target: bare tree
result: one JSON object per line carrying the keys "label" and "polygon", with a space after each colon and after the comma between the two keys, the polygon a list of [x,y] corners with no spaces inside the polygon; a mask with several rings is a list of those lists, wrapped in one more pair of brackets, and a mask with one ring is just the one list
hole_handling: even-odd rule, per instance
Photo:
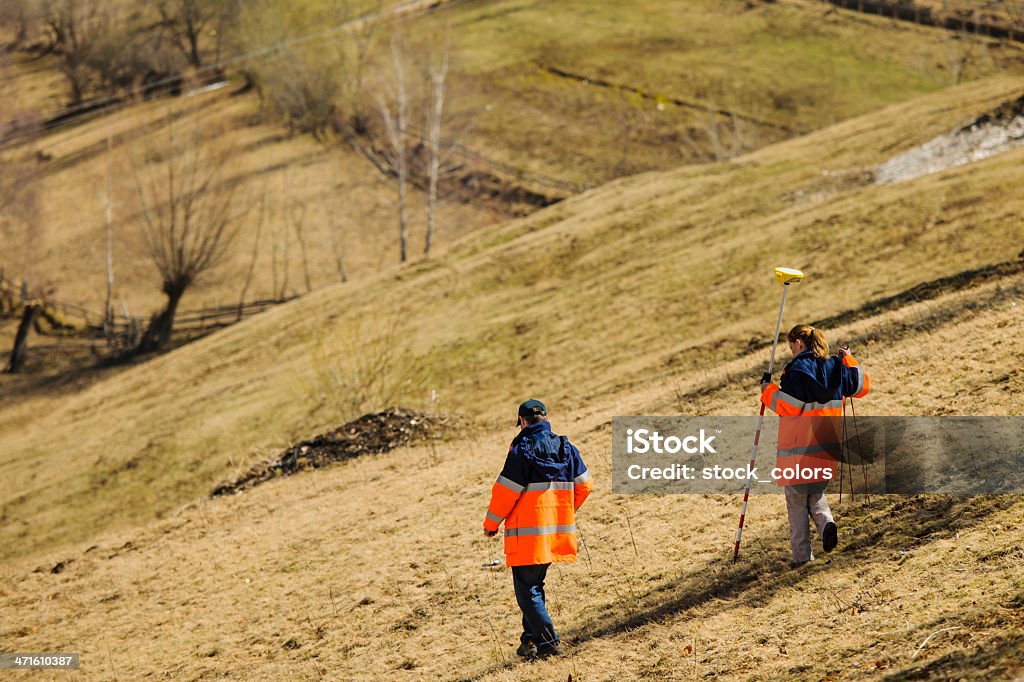
{"label": "bare tree", "polygon": [[441,139],[442,123],[445,101],[445,87],[449,66],[449,53],[446,46],[438,63],[431,63],[429,69],[431,89],[431,102],[428,139],[430,156],[428,167],[428,195],[427,228],[425,237],[424,254],[429,254],[435,225],[438,185],[442,160]]}
{"label": "bare tree", "polygon": [[192,66],[198,68],[202,66],[202,53],[201,44],[202,38],[210,32],[209,26],[223,26],[222,16],[228,13],[233,4],[225,0],[162,0],[157,3],[163,26],[169,33],[173,42]]}
{"label": "bare tree", "polygon": [[253,249],[240,296],[237,320],[241,321],[246,296],[252,280],[256,265],[266,213],[266,193],[265,189],[260,195],[257,224],[253,245]]}
{"label": "bare tree", "polygon": [[110,29],[110,9],[101,7],[100,0],[44,0],[40,8],[41,18],[49,33],[51,50],[58,56],[58,67],[68,82],[71,92],[71,105],[78,105],[83,102],[94,74],[89,65],[89,60],[96,48],[97,41]]}
{"label": "bare tree", "polygon": [[[0,141],[19,137],[23,141],[19,144],[8,144],[0,147],[0,206],[0,232],[9,232],[15,228],[17,223],[23,223],[33,212],[23,210],[34,208],[34,171],[31,160],[31,142],[40,129],[40,122],[37,115],[22,105],[19,86],[8,54],[0,51],[0,99],[4,104],[0,111]],[[10,241],[11,235],[5,234]]]}
{"label": "bare tree", "polygon": [[339,280],[343,283],[348,281],[347,271],[344,263],[345,249],[344,242],[345,236],[344,225],[339,221],[336,229],[330,232],[332,248]]}
{"label": "bare tree", "polygon": [[[345,127],[350,137],[366,132],[367,123],[364,118],[364,80],[372,46],[379,22],[373,19],[354,20],[348,32],[350,40],[339,43],[340,65],[339,71],[342,75],[341,88],[342,99],[347,109],[348,122]],[[376,0],[367,10],[367,15],[380,15],[384,0]]]}
{"label": "bare tree", "polygon": [[159,153],[148,153],[142,161],[133,162],[133,177],[140,209],[140,229],[149,255],[159,274],[167,301],[165,309],[153,318],[138,347],[141,352],[164,349],[171,337],[176,310],[184,293],[209,271],[221,263],[232,247],[238,232],[239,218],[234,209],[238,183],[236,178],[225,177],[231,158],[228,152],[214,153],[211,149],[212,141],[203,140],[197,125],[181,136],[174,121],[168,121],[166,147]]}
{"label": "bare tree", "polygon": [[407,259],[408,225],[407,214],[408,160],[406,140],[409,106],[409,95],[406,81],[405,50],[401,40],[397,37],[392,39],[392,78],[384,78],[385,83],[377,99],[378,107],[385,124],[388,143],[388,148],[385,153],[388,164],[395,169],[397,184],[397,203],[399,230],[400,262],[405,263]]}
{"label": "bare tree", "polygon": [[721,138],[719,130],[719,117],[716,105],[713,100],[709,100],[707,104],[706,121],[706,127],[708,135],[716,160],[720,161],[728,158],[728,156]]}
{"label": "bare tree", "polygon": [[[135,26],[122,17],[112,17],[108,14],[103,23],[109,25],[93,41],[85,63],[91,85],[96,91],[105,93],[130,92],[160,84],[173,92],[183,87],[188,66],[187,60],[160,29]],[[108,13],[115,11],[107,9]]]}
{"label": "bare tree", "polygon": [[272,295],[275,300],[282,301],[286,300],[289,278],[289,265],[290,233],[286,224],[275,223],[274,238],[272,246]]}
{"label": "bare tree", "polygon": [[28,335],[38,316],[45,306],[46,295],[41,278],[34,267],[42,250],[42,224],[38,217],[35,183],[26,180],[24,165],[19,169],[13,164],[6,164],[4,174],[24,174],[13,183],[7,183],[5,189],[17,192],[17,200],[7,202],[7,211],[0,210],[0,241],[15,246],[9,251],[5,250],[5,255],[13,253],[23,274],[20,301],[22,312],[6,371],[12,373],[20,371],[27,356]]}
{"label": "bare tree", "polygon": [[112,143],[109,134],[107,140],[107,155],[108,159],[106,173],[104,191],[104,215],[106,231],[106,282],[107,286],[104,323],[108,336],[112,333],[114,322],[113,288],[114,284],[112,200],[111,191],[111,169]]}
{"label": "bare tree", "polygon": [[268,112],[294,131],[311,134],[318,140],[323,140],[336,109],[336,101],[342,93],[341,81],[346,71],[343,51],[310,41],[306,35],[325,25],[339,27],[349,19],[347,3],[322,3],[316,7],[307,2],[301,9],[277,0],[252,0],[243,6],[234,30],[236,47],[241,51],[261,54],[264,58],[248,61],[242,68],[250,83],[260,88],[261,104]]}
{"label": "bare tree", "polygon": [[28,335],[45,302],[43,278],[36,268],[43,248],[43,224],[39,217],[38,187],[34,153],[31,142],[39,128],[37,116],[20,105],[17,86],[6,55],[0,52],[0,100],[6,104],[0,116],[0,139],[16,133],[22,137],[22,144],[6,146],[0,150],[0,224],[0,244],[4,245],[3,258],[9,262],[0,263],[0,270],[6,265],[20,271],[22,282],[20,301],[22,314],[6,371],[15,373],[21,369],[26,358]]}
{"label": "bare tree", "polygon": [[278,301],[286,300],[289,280],[290,266],[290,260],[289,256],[291,239],[291,228],[287,208],[287,202],[290,195],[290,179],[289,174],[286,170],[281,176],[281,190],[276,213],[277,219],[272,222],[274,227],[271,258],[272,262],[272,297]]}
{"label": "bare tree", "polygon": [[288,213],[289,222],[294,230],[300,247],[305,285],[307,293],[312,292],[312,287],[305,236],[305,226],[306,204],[299,202],[293,202]]}
{"label": "bare tree", "polygon": [[28,335],[38,316],[43,306],[43,301],[39,299],[28,299],[23,302],[24,307],[22,317],[16,332],[15,339],[6,369],[6,373],[16,373],[22,370],[27,354],[27,345]]}
{"label": "bare tree", "polygon": [[34,3],[27,0],[6,0],[0,3],[0,32],[4,33],[11,38],[6,44],[0,44],[0,52],[18,50],[28,41],[32,33],[36,17]]}

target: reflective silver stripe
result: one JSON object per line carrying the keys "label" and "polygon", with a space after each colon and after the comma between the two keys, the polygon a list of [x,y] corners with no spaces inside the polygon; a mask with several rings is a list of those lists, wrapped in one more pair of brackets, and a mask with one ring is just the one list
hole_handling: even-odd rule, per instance
{"label": "reflective silver stripe", "polygon": [[781,401],[799,409],[803,410],[805,405],[804,401],[799,401],[794,397],[780,390],[778,390],[773,394],[770,407],[773,411],[777,411],[776,409],[777,401],[781,400]]}
{"label": "reflective silver stripe", "polygon": [[486,515],[487,519],[499,524],[503,521],[503,518],[493,513],[488,510]]}
{"label": "reflective silver stripe", "polygon": [[535,527],[511,528],[506,528],[504,535],[505,537],[526,536],[536,536],[559,533],[574,533],[576,530],[575,524],[570,525],[562,525]]}
{"label": "reflective silver stripe", "polygon": [[548,482],[540,482],[528,484],[525,489],[526,492],[533,492],[551,490],[573,490],[573,483],[569,482],[555,481],[550,481]]}
{"label": "reflective silver stripe", "polygon": [[[802,412],[813,410],[828,409],[841,409],[843,400],[833,400],[826,403],[804,402],[800,401],[794,397],[779,390],[773,396],[769,408],[777,412],[776,405],[776,401],[780,400],[798,409]],[[829,415],[819,415],[823,417]]]}
{"label": "reflective silver stripe", "polygon": [[590,479],[591,475],[589,469],[578,476],[574,480],[574,484],[580,484]]}
{"label": "reflective silver stripe", "polygon": [[856,372],[857,376],[857,385],[853,395],[855,396],[860,394],[863,389],[865,380],[864,378],[865,376],[864,372],[862,368],[857,366],[853,368]]}
{"label": "reflective silver stripe", "polygon": [[777,451],[777,456],[781,457],[799,455],[803,455],[819,453],[827,453],[831,451],[839,452],[842,446],[838,443],[828,443],[814,446],[792,448]]}
{"label": "reflective silver stripe", "polygon": [[518,494],[524,491],[525,487],[516,483],[510,479],[501,475],[500,474],[496,481],[499,484]]}

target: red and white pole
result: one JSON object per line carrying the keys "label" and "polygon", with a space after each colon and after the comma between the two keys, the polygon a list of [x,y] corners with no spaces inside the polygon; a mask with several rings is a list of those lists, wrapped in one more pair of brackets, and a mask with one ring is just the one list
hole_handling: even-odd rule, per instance
{"label": "red and white pole", "polygon": [[[762,376],[762,383],[769,383],[771,379],[786,298],[789,284],[799,282],[803,275],[799,271],[782,268],[775,268],[776,278],[784,284],[782,299],[778,314],[777,323],[767,372]],[[746,483],[735,541],[733,559],[734,564],[738,559],[739,551],[751,487],[752,477],[748,475]],[[752,450],[750,465],[748,469],[748,474],[754,469],[765,409],[765,405],[762,401],[760,408]]]}

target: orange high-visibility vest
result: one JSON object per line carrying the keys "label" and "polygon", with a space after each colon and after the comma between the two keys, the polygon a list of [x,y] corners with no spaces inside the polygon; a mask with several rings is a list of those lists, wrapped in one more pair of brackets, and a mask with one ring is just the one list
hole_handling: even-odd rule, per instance
{"label": "orange high-visibility vest", "polygon": [[776,462],[777,484],[785,486],[834,480],[837,475],[837,464],[841,451],[841,421],[844,397],[861,398],[869,392],[870,382],[867,375],[851,355],[841,359],[844,368],[840,385],[835,391],[833,400],[823,403],[803,400],[785,392],[776,384],[769,384],[762,393],[761,401],[780,416]]}
{"label": "orange high-visibility vest", "polygon": [[525,427],[511,445],[503,470],[494,484],[484,526],[487,531],[497,531],[501,522],[505,523],[504,550],[507,566],[532,565],[575,561],[577,549],[575,514],[592,490],[591,477],[576,448],[565,437],[552,434],[547,421]]}

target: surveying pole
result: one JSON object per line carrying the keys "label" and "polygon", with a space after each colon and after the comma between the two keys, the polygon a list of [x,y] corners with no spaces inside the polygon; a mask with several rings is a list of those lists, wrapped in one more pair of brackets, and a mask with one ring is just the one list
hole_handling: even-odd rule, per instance
{"label": "surveying pole", "polygon": [[[771,380],[776,350],[781,327],[788,286],[800,282],[803,278],[803,273],[796,269],[776,267],[774,271],[776,280],[783,284],[782,298],[778,314],[777,322],[768,369],[762,377],[762,383],[769,383]],[[751,473],[754,468],[765,409],[765,404],[761,402],[748,473],[735,542],[733,558],[734,564],[738,559],[741,539],[748,503],[752,479]]]}

